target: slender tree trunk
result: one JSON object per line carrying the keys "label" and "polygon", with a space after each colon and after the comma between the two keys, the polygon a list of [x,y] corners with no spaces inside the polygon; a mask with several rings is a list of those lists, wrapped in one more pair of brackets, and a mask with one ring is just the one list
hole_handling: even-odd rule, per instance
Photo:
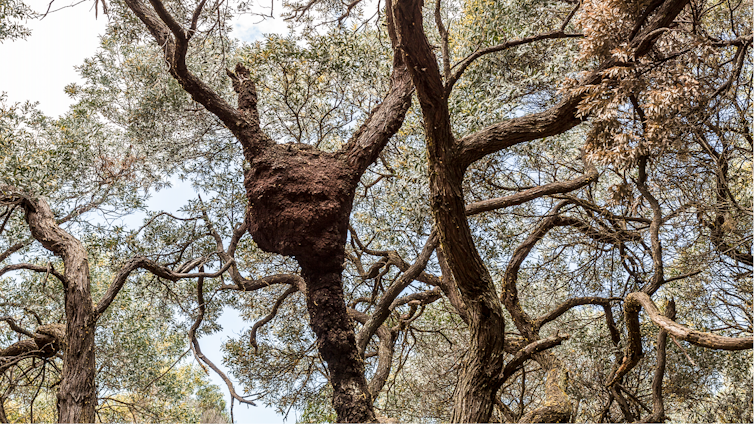
{"label": "slender tree trunk", "polygon": [[90,280],[87,253],[81,242],[58,226],[52,211],[45,201],[25,198],[26,219],[33,237],[54,254],[63,258],[65,270],[65,300],[66,328],[62,378],[58,392],[58,402],[59,422],[72,423],[91,423],[95,421],[96,392],[95,387],[95,376],[96,372],[94,339],[96,316],[90,290]]}

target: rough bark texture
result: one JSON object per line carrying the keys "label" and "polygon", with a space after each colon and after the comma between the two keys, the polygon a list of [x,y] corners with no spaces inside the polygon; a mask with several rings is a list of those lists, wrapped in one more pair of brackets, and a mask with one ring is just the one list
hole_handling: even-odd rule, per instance
{"label": "rough bark texture", "polygon": [[[194,99],[219,118],[241,143],[245,158],[250,165],[243,178],[250,207],[247,221],[248,231],[262,250],[295,257],[301,266],[307,289],[307,301],[311,326],[318,338],[320,353],[328,364],[334,391],[333,405],[338,415],[338,421],[363,422],[376,422],[371,398],[364,375],[364,364],[356,346],[352,322],[348,316],[343,296],[341,276],[348,222],[357,183],[368,166],[373,163],[388,141],[401,125],[409,106],[412,92],[411,79],[399,53],[394,56],[390,91],[345,146],[338,153],[328,153],[300,144],[277,145],[260,129],[256,89],[247,69],[239,63],[234,72],[228,72],[238,97],[238,108],[230,105],[187,68],[185,58],[193,30],[184,28],[167,10],[159,0],[150,0],[150,7],[140,0],[126,0],[126,4],[147,27],[157,43],[162,46],[171,74]],[[391,2],[385,5],[389,36],[394,45],[396,38],[392,23]],[[197,17],[204,6],[202,1],[193,13]]]}
{"label": "rough bark texture", "polygon": [[[640,329],[638,316],[642,306],[653,322],[663,330],[677,339],[683,340],[704,348],[727,350],[746,350],[754,348],[754,337],[729,337],[721,336],[711,333],[694,330],[679,324],[661,313],[648,295],[640,292],[628,294],[625,304],[625,313],[630,339],[640,338]],[[638,344],[640,353],[640,342]]]}
{"label": "rough bark texture", "polygon": [[33,237],[41,243],[44,247],[63,259],[65,268],[65,287],[66,341],[63,359],[62,378],[58,392],[58,402],[59,422],[78,422],[89,423],[95,420],[96,393],[95,386],[95,358],[94,339],[96,316],[90,290],[89,269],[86,251],[80,242],[56,225],[54,214],[45,200],[34,200],[26,198],[25,203],[26,219]]}
{"label": "rough bark texture", "polygon": [[421,1],[401,1],[396,5],[395,16],[399,43],[412,76],[424,117],[424,124],[430,168],[430,184],[432,208],[439,234],[442,248],[466,307],[469,320],[470,345],[462,365],[459,382],[455,389],[452,422],[488,422],[491,416],[497,392],[502,383],[504,328],[502,307],[497,299],[493,282],[474,244],[466,215],[462,184],[465,167],[458,166],[456,159],[456,141],[451,130],[447,100],[436,58],[422,29]]}
{"label": "rough bark texture", "polygon": [[[521,194],[516,198],[497,199],[465,207],[462,184],[466,168],[484,156],[518,144],[565,132],[582,122],[575,115],[581,96],[568,96],[549,110],[500,122],[458,140],[453,136],[448,106],[448,98],[456,75],[444,85],[437,61],[423,29],[422,0],[400,0],[395,7],[396,32],[417,92],[423,115],[429,162],[432,209],[439,233],[442,250],[451,269],[467,311],[470,331],[469,350],[460,372],[460,380],[454,396],[453,422],[485,422],[490,420],[496,394],[502,382],[504,331],[501,302],[505,305],[518,329],[530,344],[539,340],[538,328],[518,303],[515,279],[520,264],[514,260],[504,282],[504,292],[498,301],[490,276],[475,247],[465,215],[523,202],[545,194],[572,190],[587,184],[597,176],[592,169],[585,177],[563,184],[556,184]],[[547,400],[544,407],[531,412],[524,417],[525,421],[557,422],[570,420],[572,409],[564,390],[568,374],[556,358],[539,353],[536,358],[547,371]],[[637,57],[646,54],[659,33],[656,29],[667,27],[689,0],[669,0],[658,7],[654,18],[640,31],[643,21],[630,41]],[[555,216],[538,229],[543,233],[553,226],[571,225],[601,242],[613,242],[631,234],[608,234],[607,239],[601,234],[591,232],[576,220]],[[602,78],[601,71],[615,65],[615,59],[609,59],[584,79],[583,84],[597,84]],[[525,258],[541,235],[535,233],[515,255]]]}
{"label": "rough bark texture", "polygon": [[376,418],[372,407],[372,398],[364,373],[364,362],[357,349],[352,321],[347,312],[342,287],[341,275],[343,254],[317,267],[307,261],[302,263],[302,274],[307,284],[307,305],[310,317],[310,325],[317,336],[319,351],[323,359],[327,362],[334,394],[333,404],[340,422],[375,422]]}

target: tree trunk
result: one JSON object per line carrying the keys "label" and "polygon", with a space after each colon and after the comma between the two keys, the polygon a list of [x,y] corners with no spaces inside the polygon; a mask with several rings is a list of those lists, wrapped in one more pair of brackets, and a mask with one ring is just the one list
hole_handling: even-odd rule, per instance
{"label": "tree trunk", "polygon": [[249,231],[258,246],[264,250],[295,257],[302,269],[302,274],[307,286],[307,303],[311,327],[318,339],[319,352],[327,363],[334,392],[333,405],[339,422],[376,422],[372,401],[364,373],[364,363],[356,345],[353,323],[347,312],[342,285],[342,275],[348,224],[356,185],[359,175],[348,164],[344,154],[322,152],[303,144],[289,144],[271,147],[250,159],[250,167],[246,175],[245,184],[250,204],[248,219]]}
{"label": "tree trunk", "polygon": [[372,405],[372,399],[364,373],[364,362],[357,348],[352,320],[347,314],[341,280],[343,249],[341,245],[339,254],[329,263],[311,263],[299,260],[302,267],[302,275],[306,282],[307,288],[306,295],[311,327],[318,339],[318,348],[322,357],[327,363],[333,390],[333,398],[332,403],[337,415],[338,422],[377,422]]}
{"label": "tree trunk", "polygon": [[66,342],[64,352],[62,378],[58,392],[58,402],[59,422],[71,423],[75,422],[92,423],[95,419],[96,394],[95,385],[96,366],[95,361],[94,338],[96,316],[90,290],[89,269],[86,250],[81,242],[58,226],[52,211],[46,202],[25,197],[26,219],[33,237],[54,254],[63,258],[65,270],[65,282]]}
{"label": "tree trunk", "polygon": [[[503,354],[501,345],[503,341],[502,325],[502,316],[489,312],[485,314],[472,313],[470,320],[470,333],[471,345],[463,363],[458,384],[454,393],[454,401],[451,422],[458,423],[490,422],[498,391],[503,381],[501,370],[503,363]],[[480,304],[474,309],[480,309]],[[488,317],[486,321],[482,316]]]}
{"label": "tree trunk", "polygon": [[62,379],[58,393],[58,401],[59,423],[93,423],[95,419],[96,396],[95,383],[96,364],[95,359],[95,325],[96,321],[89,286],[88,273],[85,282],[78,284],[73,281],[69,281],[69,287],[66,293],[66,346],[63,365]]}

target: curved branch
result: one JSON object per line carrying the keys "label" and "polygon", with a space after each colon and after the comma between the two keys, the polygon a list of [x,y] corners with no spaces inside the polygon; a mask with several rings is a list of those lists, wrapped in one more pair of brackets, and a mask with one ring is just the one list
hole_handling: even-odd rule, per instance
{"label": "curved branch", "polygon": [[651,296],[665,283],[664,278],[664,267],[662,255],[662,245],[659,237],[659,233],[663,220],[661,207],[658,200],[652,194],[649,190],[646,184],[647,176],[646,170],[648,157],[644,156],[639,159],[638,170],[638,180],[636,183],[637,188],[641,194],[649,203],[653,212],[652,221],[650,225],[651,253],[653,264],[653,274],[650,281],[641,291]]}
{"label": "curved branch", "polygon": [[503,381],[505,381],[511,376],[528,360],[534,355],[561,344],[565,340],[571,336],[566,334],[562,336],[554,336],[544,339],[537,340],[529,344],[516,352],[513,358],[508,362],[503,370]]}
{"label": "curved branch", "polygon": [[45,267],[33,264],[25,263],[16,264],[8,265],[0,269],[0,276],[8,272],[16,270],[20,270],[24,269],[33,271],[41,273],[48,273],[53,275],[59,280],[65,284],[66,280],[65,276],[61,274],[51,265],[49,267]]}
{"label": "curved branch", "polygon": [[[382,389],[389,376],[393,358],[396,339],[391,331],[383,325],[380,325],[377,330],[376,333],[380,340],[378,351],[379,356],[377,369],[369,384],[369,389],[373,399],[376,399],[378,394]],[[349,307],[348,312],[350,317],[362,324],[366,324],[370,317],[366,314]]]}
{"label": "curved branch", "polygon": [[398,43],[395,31],[394,16],[391,1],[386,1],[385,6],[385,13],[389,35],[394,52],[390,87],[388,93],[380,104],[374,108],[366,120],[353,135],[346,145],[341,148],[340,152],[346,155],[349,164],[360,175],[374,162],[389,140],[399,129],[402,125],[406,114],[411,104],[411,99],[413,92],[413,84],[401,50],[397,48]]}
{"label": "curved branch", "polygon": [[649,317],[655,324],[674,338],[683,340],[701,347],[725,350],[745,350],[754,348],[754,337],[746,337],[738,338],[721,336],[710,333],[690,329],[661,314],[657,307],[647,294],[642,292],[635,292],[628,295],[625,302],[625,316],[629,342],[624,355],[623,361],[613,377],[607,385],[612,386],[636,366],[643,356],[639,318],[639,312],[643,306]]}
{"label": "curved branch", "polygon": [[562,30],[553,31],[523,38],[509,41],[498,45],[485,48],[474,52],[452,67],[457,68],[447,80],[445,88],[445,95],[449,97],[454,85],[460,78],[471,63],[482,56],[501,51],[514,47],[544,40],[553,39],[574,38],[583,37],[583,34],[575,33],[566,33]]}
{"label": "curved branch", "polygon": [[[65,329],[65,324],[50,324],[37,327],[34,333],[32,334],[25,330],[21,332],[30,338],[17,342],[6,348],[0,350],[0,373],[4,372],[11,367],[24,359],[31,358],[48,358],[54,356],[59,352],[65,349],[66,344]],[[13,324],[6,319],[6,320],[13,328],[15,323]]]}
{"label": "curved branch", "polygon": [[[662,384],[664,376],[666,363],[666,353],[667,331],[661,329],[658,335],[657,344],[657,361],[652,383],[653,409],[650,415],[642,420],[644,423],[651,423],[664,422],[665,416],[664,402],[662,390]],[[671,299],[668,303],[664,314],[669,320],[674,320],[676,312],[675,307],[675,302]]]}
{"label": "curved branch", "polygon": [[[466,136],[459,141],[460,147],[457,158],[464,169],[477,160],[489,154],[518,144],[559,134],[569,130],[579,124],[583,119],[575,116],[578,106],[584,94],[567,97],[554,106],[545,111],[511,119],[489,126],[473,134]],[[690,0],[666,0],[657,10],[652,21],[647,24],[644,29],[631,40],[629,47],[634,49],[634,57],[638,58],[647,54],[661,32],[656,30],[668,27]],[[602,71],[611,67],[616,63],[616,58],[610,58],[603,62],[599,67],[583,80],[582,85],[593,85],[602,80]]]}
{"label": "curved branch", "polygon": [[393,310],[398,307],[413,302],[417,302],[422,305],[426,305],[432,303],[437,300],[441,297],[441,288],[435,288],[430,290],[413,293],[396,299],[391,304],[389,309]]}
{"label": "curved branch", "polygon": [[293,293],[298,291],[298,287],[295,285],[291,285],[276,301],[273,306],[269,314],[264,317],[260,320],[254,323],[251,330],[250,335],[250,343],[253,347],[256,354],[258,351],[258,345],[256,339],[257,331],[263,326],[273,319],[276,316],[279,309],[283,302]]}
{"label": "curved branch", "polygon": [[[231,106],[218,94],[189,70],[186,65],[186,56],[188,45],[188,34],[169,12],[159,0],[149,0],[154,9],[149,8],[140,0],[126,0],[125,3],[144,24],[157,42],[163,49],[166,60],[169,66],[169,72],[191,97],[220,119],[223,123],[239,140],[243,144],[244,152],[254,156],[267,140],[259,136],[258,122],[249,121],[249,116],[242,111]],[[249,93],[239,93],[239,107],[242,98]]]}
{"label": "curved branch", "polygon": [[[519,330],[528,337],[532,338],[541,325],[557,317],[571,307],[578,305],[579,300],[574,300],[575,304],[570,307],[568,302],[556,309],[551,317],[545,316],[539,320],[546,319],[537,326],[521,306],[518,298],[517,283],[519,269],[538,242],[553,228],[563,226],[572,226],[587,236],[599,242],[612,243],[618,244],[625,240],[637,240],[641,238],[639,234],[628,231],[597,231],[582,221],[575,218],[558,215],[559,210],[569,201],[562,201],[554,207],[552,211],[535,228],[528,238],[515,249],[504,275],[502,292],[500,296],[501,300],[511,314],[514,322]],[[601,298],[581,298],[585,301],[594,300]]]}
{"label": "curved branch", "polygon": [[485,200],[473,203],[466,206],[466,215],[469,216],[484,212],[507,207],[519,205],[534,199],[548,195],[566,193],[576,190],[589,184],[596,181],[599,174],[594,166],[588,165],[587,172],[583,175],[572,180],[563,182],[558,181],[528,189],[512,195],[498,198]]}
{"label": "curved branch", "polygon": [[243,279],[232,285],[223,285],[218,289],[224,290],[254,291],[277,284],[286,284],[297,287],[298,290],[305,292],[305,284],[303,279],[301,276],[294,274],[276,274],[253,280]]}
{"label": "curved branch", "polygon": [[537,332],[543,325],[556,319],[572,308],[578,306],[590,304],[595,305],[600,305],[609,308],[611,301],[619,301],[623,298],[612,297],[614,298],[590,297],[581,297],[577,298],[573,298],[569,299],[557,306],[557,307],[546,314],[534,320],[533,325]]}
{"label": "curved branch", "polygon": [[196,337],[196,332],[200,327],[204,317],[205,309],[205,303],[203,289],[204,277],[198,278],[197,287],[198,316],[189,331],[188,335],[191,345],[193,351],[198,360],[211,368],[225,383],[232,399],[236,400],[243,404],[247,404],[253,406],[257,406],[254,402],[247,400],[236,393],[233,383],[222,370],[221,370],[202,353],[199,343]]}
{"label": "curved branch", "polygon": [[34,336],[32,333],[18,325],[13,318],[7,316],[5,317],[0,317],[0,321],[5,321],[13,331],[17,333],[22,334],[30,338],[33,338]]}
{"label": "curved branch", "polygon": [[173,281],[182,279],[201,278],[214,278],[223,274],[235,262],[232,260],[225,263],[221,269],[216,272],[212,273],[201,272],[197,273],[187,273],[175,272],[144,257],[134,257],[122,267],[96,306],[96,313],[99,317],[107,309],[124,285],[131,273],[137,269],[144,269],[161,278]]}
{"label": "curved branch", "polygon": [[[710,333],[697,331],[686,327],[661,314],[655,304],[646,293],[636,292],[628,295],[626,299],[626,321],[638,321],[638,314],[639,306],[643,306],[651,320],[670,335],[678,339],[683,340],[698,346],[712,349],[731,350],[741,350],[752,349],[754,346],[754,337],[744,337],[738,338],[721,336]],[[636,307],[628,308],[633,305]]]}

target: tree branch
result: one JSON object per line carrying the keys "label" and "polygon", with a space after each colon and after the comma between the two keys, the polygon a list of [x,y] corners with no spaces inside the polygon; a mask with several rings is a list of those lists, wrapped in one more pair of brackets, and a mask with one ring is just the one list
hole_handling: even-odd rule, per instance
{"label": "tree branch", "polygon": [[397,279],[393,283],[385,292],[375,310],[367,321],[357,335],[356,340],[359,351],[363,354],[370,339],[387,318],[392,310],[392,306],[393,302],[407,286],[413,282],[420,273],[426,266],[438,243],[438,238],[437,233],[433,231],[427,240],[420,254],[412,265]]}
{"label": "tree branch", "polygon": [[96,306],[96,314],[98,316],[105,312],[124,285],[131,273],[137,269],[144,269],[161,278],[174,281],[182,279],[203,278],[214,278],[223,274],[233,264],[233,260],[225,263],[219,271],[212,273],[201,272],[197,273],[187,273],[175,272],[144,257],[139,256],[133,258],[122,267]]}
{"label": "tree branch", "polygon": [[566,334],[562,336],[554,336],[544,339],[537,340],[518,350],[512,359],[508,362],[503,370],[503,380],[506,381],[511,376],[528,360],[535,354],[546,350],[561,344],[565,340],[571,336]]}
{"label": "tree branch", "polygon": [[250,343],[253,347],[256,354],[258,351],[258,345],[256,339],[258,329],[265,325],[270,321],[276,316],[279,309],[283,302],[293,293],[298,291],[298,287],[295,285],[290,285],[282,295],[277,299],[272,308],[269,314],[264,317],[260,320],[254,323],[250,332]]}
{"label": "tree branch", "polygon": [[395,28],[392,1],[385,1],[385,13],[389,35],[394,52],[390,86],[388,93],[380,104],[373,109],[369,116],[353,135],[346,145],[341,148],[340,152],[345,155],[349,164],[360,175],[374,162],[389,140],[399,129],[411,104],[411,98],[413,91],[413,85],[402,53],[399,48]]}
{"label": "tree branch", "polygon": [[553,194],[567,193],[578,189],[596,181],[599,175],[595,167],[588,165],[587,169],[587,173],[572,180],[563,182],[558,181],[528,189],[512,195],[498,198],[485,200],[473,203],[466,206],[466,215],[469,216],[488,211],[519,205],[534,199]]}
{"label": "tree branch", "polygon": [[629,321],[635,320],[638,324],[638,313],[640,306],[644,308],[652,321],[658,326],[668,332],[670,336],[680,339],[701,347],[725,350],[745,350],[754,348],[754,338],[750,337],[743,337],[739,338],[720,336],[710,333],[697,331],[678,324],[671,319],[661,314],[656,306],[649,296],[645,293],[639,292],[629,294],[626,298],[626,320]]}
{"label": "tree branch", "polygon": [[257,406],[254,402],[247,400],[236,393],[233,383],[222,370],[221,370],[202,353],[199,343],[196,337],[196,332],[200,327],[204,317],[205,309],[205,303],[203,291],[204,277],[199,277],[197,284],[197,300],[199,313],[188,334],[192,349],[195,355],[201,364],[202,362],[211,368],[225,383],[232,399],[236,400],[243,404],[247,404],[253,406]]}
{"label": "tree branch", "polygon": [[553,39],[574,38],[583,37],[583,34],[571,33],[565,33],[563,29],[544,33],[519,39],[508,41],[502,44],[485,48],[474,52],[453,66],[456,69],[447,80],[445,86],[445,95],[449,97],[454,85],[460,78],[471,63],[482,56],[501,51],[514,47],[544,40]]}
{"label": "tree branch", "polygon": [[532,323],[537,332],[543,325],[556,319],[566,312],[574,307],[588,304],[599,305],[610,308],[610,301],[619,301],[623,298],[612,297],[614,298],[590,297],[581,297],[577,298],[572,298],[562,303],[555,308],[544,315],[534,320]]}

